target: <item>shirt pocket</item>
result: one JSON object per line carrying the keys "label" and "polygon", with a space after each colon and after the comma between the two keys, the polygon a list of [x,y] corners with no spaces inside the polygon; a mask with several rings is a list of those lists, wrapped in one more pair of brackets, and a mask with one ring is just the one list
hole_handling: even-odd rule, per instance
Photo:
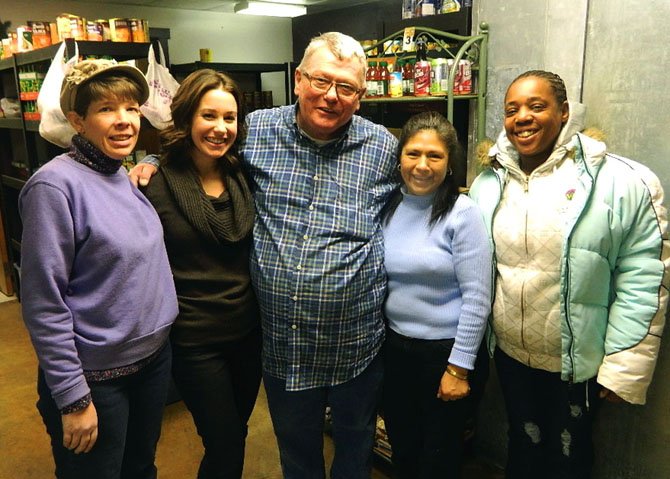
{"label": "shirt pocket", "polygon": [[366,241],[371,239],[378,227],[373,210],[373,204],[374,198],[373,194],[369,191],[348,187],[339,187],[335,203],[335,213],[340,232],[345,237],[351,240]]}

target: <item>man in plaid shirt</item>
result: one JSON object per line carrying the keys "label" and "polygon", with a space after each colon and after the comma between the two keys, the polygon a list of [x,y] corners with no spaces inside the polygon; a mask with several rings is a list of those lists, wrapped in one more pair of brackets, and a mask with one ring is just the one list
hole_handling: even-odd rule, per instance
{"label": "man in plaid shirt", "polygon": [[396,139],[384,128],[355,115],[365,91],[366,58],[358,41],[333,31],[312,39],[294,76],[298,104],[256,111],[247,116],[248,135],[242,147],[243,158],[253,185],[257,215],[254,228],[254,246],[251,259],[252,278],[262,311],[264,382],[285,478],[316,479],[326,477],[323,456],[324,410],[331,407],[335,456],[330,474],[333,479],[369,478],[377,407],[383,372],[379,353],[384,337],[382,306],[386,291],[380,212],[395,185]]}

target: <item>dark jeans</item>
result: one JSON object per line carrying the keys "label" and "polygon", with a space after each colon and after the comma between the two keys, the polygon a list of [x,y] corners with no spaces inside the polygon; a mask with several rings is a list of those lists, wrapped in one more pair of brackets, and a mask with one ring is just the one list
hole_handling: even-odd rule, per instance
{"label": "dark jeans", "polygon": [[38,408],[51,439],[52,450],[56,466],[56,477],[60,479],[155,479],[158,473],[154,463],[157,442],[160,436],[162,416],[170,378],[171,350],[168,342],[156,359],[135,374],[100,382],[88,382],[98,417],[98,439],[89,453],[76,454],[62,446],[63,436],[61,415],[46,384],[42,370],[38,370]]}
{"label": "dark jeans", "polygon": [[[460,478],[465,425],[474,412],[474,403],[478,397],[472,395],[457,401],[443,401],[436,397],[440,382],[448,364],[448,359],[454,343],[454,339],[436,340],[425,340],[405,337],[388,328],[384,354],[384,386],[382,408],[386,429],[392,449],[392,459],[396,478],[415,479]],[[481,354],[482,359],[469,376],[470,388],[480,387],[476,376],[481,373],[486,378],[488,371],[486,354]],[[483,370],[477,370],[480,362]]]}
{"label": "dark jeans", "polygon": [[506,479],[586,479],[590,477],[593,460],[592,423],[599,402],[598,395],[599,387],[594,379],[579,383],[571,383],[561,380],[560,373],[553,373],[529,367],[513,359],[497,348],[494,357],[506,406],[509,425],[508,436],[509,440]]}
{"label": "dark jeans", "polygon": [[193,417],[198,433],[201,437],[205,450],[198,472],[198,479],[211,479],[216,478],[239,479],[242,474],[248,421],[255,405],[261,378],[261,338],[260,329],[256,329],[241,339],[199,348],[190,348],[173,346],[173,377],[178,390]]}
{"label": "dark jeans", "polygon": [[274,430],[277,437],[284,479],[325,479],[325,468],[323,454],[324,419],[326,406],[330,406],[332,417],[332,436],[335,448],[335,454],[331,470],[331,479],[369,479],[372,466],[372,452],[376,423],[376,415],[380,394],[383,372],[383,362],[378,356],[360,375],[340,385],[291,392],[285,391],[285,381],[265,374],[263,378]]}

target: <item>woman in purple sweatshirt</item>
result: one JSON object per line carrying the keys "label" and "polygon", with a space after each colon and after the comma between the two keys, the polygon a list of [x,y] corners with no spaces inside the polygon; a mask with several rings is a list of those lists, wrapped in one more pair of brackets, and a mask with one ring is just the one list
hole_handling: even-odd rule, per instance
{"label": "woman in purple sweatshirt", "polygon": [[26,182],[18,201],[23,223],[21,275],[21,296],[23,315],[39,360],[38,383],[38,408],[49,434],[58,478],[156,478],[154,459],[170,377],[171,357],[168,334],[178,311],[175,290],[164,244],[162,227],[154,208],[128,180],[120,162],[135,148],[140,125],[139,105],[148,98],[148,86],[142,73],[134,67],[107,60],[88,60],[78,63],[64,79],[60,98],[61,108],[76,131],[70,151],[45,164]]}

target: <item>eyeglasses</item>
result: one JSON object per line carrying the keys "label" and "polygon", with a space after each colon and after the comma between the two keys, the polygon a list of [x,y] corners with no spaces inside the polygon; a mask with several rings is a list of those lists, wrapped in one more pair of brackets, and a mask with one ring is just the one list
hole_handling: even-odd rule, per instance
{"label": "eyeglasses", "polygon": [[361,91],[352,85],[345,83],[340,83],[321,77],[313,76],[301,70],[302,75],[307,79],[311,87],[316,90],[322,92],[328,92],[333,85],[334,85],[338,97],[344,99],[352,99]]}

